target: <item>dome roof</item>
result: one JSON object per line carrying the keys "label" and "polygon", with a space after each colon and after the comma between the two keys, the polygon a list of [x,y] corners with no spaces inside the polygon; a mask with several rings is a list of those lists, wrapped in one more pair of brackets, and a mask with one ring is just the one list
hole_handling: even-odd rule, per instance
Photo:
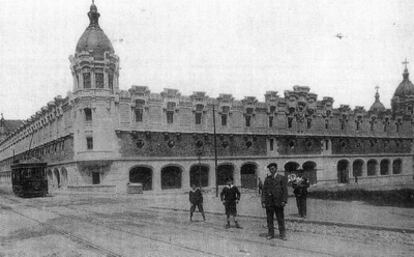
{"label": "dome roof", "polygon": [[87,51],[91,52],[94,57],[99,57],[103,58],[105,52],[107,51],[114,54],[114,50],[111,42],[99,26],[98,21],[100,15],[97,10],[97,7],[93,4],[92,4],[88,13],[88,16],[90,20],[90,25],[86,29],[80,38],[77,44],[76,49],[76,53],[79,53],[83,51]]}
{"label": "dome roof", "polygon": [[370,108],[370,111],[385,111],[385,106],[380,102],[374,102]]}
{"label": "dome roof", "polygon": [[398,96],[399,97],[405,97],[409,95],[414,95],[414,85],[409,79],[409,75],[408,70],[406,67],[403,74],[403,80],[399,85],[396,90],[394,94],[394,97]]}
{"label": "dome roof", "polygon": [[377,86],[377,91],[375,95],[375,101],[372,105],[369,110],[371,111],[378,112],[384,111],[386,110],[385,106],[381,103],[379,99],[380,97],[378,92],[378,88]]}

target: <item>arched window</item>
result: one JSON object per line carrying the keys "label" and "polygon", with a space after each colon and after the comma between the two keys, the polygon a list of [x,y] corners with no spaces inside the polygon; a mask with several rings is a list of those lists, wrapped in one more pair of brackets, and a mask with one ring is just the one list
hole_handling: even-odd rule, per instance
{"label": "arched window", "polygon": [[85,117],[85,121],[92,121],[92,110],[89,108],[85,108],[84,111]]}
{"label": "arched window", "polygon": [[142,166],[139,166],[132,168],[129,173],[129,182],[132,183],[141,183],[144,191],[147,190],[152,190],[152,169],[148,167]]}
{"label": "arched window", "polygon": [[375,176],[377,172],[377,161],[372,159],[367,162],[367,175],[370,176]]}
{"label": "arched window", "polygon": [[385,159],[381,161],[380,166],[380,174],[383,175],[388,175],[389,173],[389,160]]}
{"label": "arched window", "polygon": [[82,74],[83,76],[83,80],[84,88],[87,89],[91,88],[91,75],[89,70],[84,70]]}
{"label": "arched window", "polygon": [[393,161],[393,174],[399,174],[401,173],[402,163],[401,159],[397,159]]}
{"label": "arched window", "polygon": [[95,80],[96,88],[104,88],[104,76],[103,71],[99,71],[101,72],[95,72]]}
{"label": "arched window", "polygon": [[181,183],[182,171],[178,166],[165,166],[161,171],[161,188],[164,189],[170,189],[181,188],[182,182]]}

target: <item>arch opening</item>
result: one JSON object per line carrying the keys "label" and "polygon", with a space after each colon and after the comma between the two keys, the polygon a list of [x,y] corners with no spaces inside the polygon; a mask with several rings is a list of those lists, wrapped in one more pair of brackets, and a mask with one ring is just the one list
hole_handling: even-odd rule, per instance
{"label": "arch opening", "polygon": [[377,172],[377,161],[372,159],[368,161],[367,166],[367,176],[375,176]]}
{"label": "arch opening", "polygon": [[222,164],[217,166],[217,184],[220,185],[225,185],[228,179],[230,179],[234,180],[233,176],[234,172],[234,166],[231,164]]}
{"label": "arch opening", "polygon": [[132,183],[141,183],[142,185],[142,189],[145,191],[152,190],[152,169],[148,167],[142,166],[136,166],[131,169],[129,173],[129,182]]}
{"label": "arch opening", "polygon": [[337,165],[337,171],[338,183],[349,183],[349,162],[346,160],[340,160]]}
{"label": "arch opening", "polygon": [[393,161],[393,174],[401,174],[402,168],[402,161],[401,159],[397,159]]}
{"label": "arch opening", "polygon": [[257,185],[257,165],[253,163],[245,163],[247,164],[243,164],[240,171],[241,175],[241,187],[244,188],[255,189]]}
{"label": "arch opening", "polygon": [[289,162],[285,164],[284,167],[285,172],[293,173],[297,171],[299,169],[300,165],[298,163],[294,162]]}
{"label": "arch opening", "polygon": [[310,184],[316,184],[317,182],[317,165],[315,162],[311,161],[306,161],[302,166],[302,168],[304,172],[304,177],[305,177],[309,180]]}
{"label": "arch opening", "polygon": [[195,165],[193,165],[190,169],[190,186],[195,185],[199,187],[207,187],[209,182],[209,168],[207,165],[197,164]]}
{"label": "arch opening", "polygon": [[54,169],[54,172],[53,173],[55,178],[56,184],[56,185],[59,189],[61,185],[61,183],[59,171],[58,169]]}
{"label": "arch opening", "polygon": [[161,171],[161,188],[164,189],[176,189],[181,188],[182,184],[181,180],[182,178],[182,171],[180,167],[176,166],[165,166]]}
{"label": "arch opening", "polygon": [[383,159],[382,161],[381,159],[380,166],[380,175],[388,175],[389,173],[389,160],[385,159]]}
{"label": "arch opening", "polygon": [[353,177],[358,177],[362,176],[363,172],[363,160],[355,160],[353,163]]}

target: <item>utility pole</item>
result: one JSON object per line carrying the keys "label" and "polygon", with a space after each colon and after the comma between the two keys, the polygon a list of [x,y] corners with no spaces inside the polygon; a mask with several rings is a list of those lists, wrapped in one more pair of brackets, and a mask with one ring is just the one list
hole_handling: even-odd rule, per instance
{"label": "utility pole", "polygon": [[215,175],[216,197],[218,197],[218,182],[217,165],[217,152],[216,135],[216,129],[215,112],[215,103],[213,103],[213,130],[214,148],[214,159],[215,163],[214,167],[215,171]]}
{"label": "utility pole", "polygon": [[202,187],[201,171],[201,158],[202,152],[203,151],[199,150],[198,155],[198,168],[199,182],[198,180],[199,184],[200,190]]}

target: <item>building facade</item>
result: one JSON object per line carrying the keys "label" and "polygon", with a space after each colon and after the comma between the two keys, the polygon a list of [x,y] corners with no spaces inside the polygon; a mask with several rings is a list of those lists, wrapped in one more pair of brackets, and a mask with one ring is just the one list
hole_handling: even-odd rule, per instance
{"label": "building facade", "polygon": [[[410,183],[413,176],[413,129],[414,85],[410,82],[407,65],[403,74],[403,80],[396,90],[392,102],[392,108],[387,110],[380,101],[378,91],[370,111],[358,106],[353,109],[346,105],[333,109],[334,98],[326,97],[319,99],[308,87],[295,86],[281,96],[275,91],[266,92],[264,102],[260,102],[254,97],[246,97],[241,100],[234,99],[231,94],[222,94],[217,98],[210,97],[204,92],[195,92],[189,96],[184,96],[176,89],[166,89],[160,93],[152,93],[146,86],[133,86],[128,90],[119,90],[119,60],[110,41],[98,24],[99,15],[96,5],[92,4],[88,13],[90,24],[77,43],[75,54],[70,57],[70,66],[73,79],[73,88],[65,98],[58,96],[20,125],[17,129],[3,137],[0,143],[0,171],[3,183],[9,183],[11,162],[18,160],[40,159],[48,163],[49,188],[53,190],[104,191],[126,193],[131,183],[141,183],[145,191],[158,192],[172,190],[188,190],[191,184],[199,184],[207,188],[214,188],[217,183],[222,186],[227,178],[233,178],[236,185],[247,188],[254,188],[258,177],[265,177],[267,163],[276,162],[280,168],[290,173],[302,168],[313,184],[323,185],[352,183],[356,176],[359,183],[376,185]],[[215,150],[217,154],[217,169],[215,170]]]}

